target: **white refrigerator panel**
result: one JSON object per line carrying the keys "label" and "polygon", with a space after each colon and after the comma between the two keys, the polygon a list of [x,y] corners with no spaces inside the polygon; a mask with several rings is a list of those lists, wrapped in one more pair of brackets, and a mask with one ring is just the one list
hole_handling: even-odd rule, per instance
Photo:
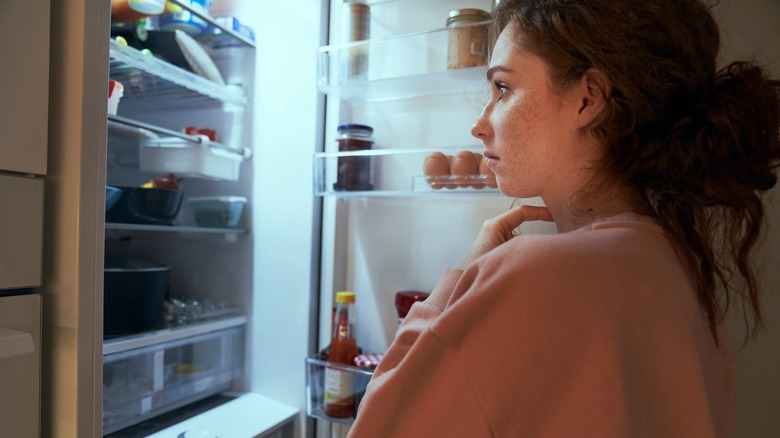
{"label": "white refrigerator panel", "polygon": [[0,174],[0,203],[3,207],[3,213],[0,217],[0,290],[5,289],[41,286],[41,264],[42,258],[44,183],[43,179],[5,175]]}
{"label": "white refrigerator panel", "polygon": [[5,170],[43,175],[47,172],[48,113],[49,77],[49,54],[50,4],[49,0],[3,0],[0,4],[0,51],[3,55],[3,60],[0,64],[0,128],[3,138],[0,142],[0,169]]}
{"label": "white refrigerator panel", "polygon": [[37,437],[40,433],[40,350],[41,328],[41,295],[34,294],[0,298],[0,435],[11,437]]}

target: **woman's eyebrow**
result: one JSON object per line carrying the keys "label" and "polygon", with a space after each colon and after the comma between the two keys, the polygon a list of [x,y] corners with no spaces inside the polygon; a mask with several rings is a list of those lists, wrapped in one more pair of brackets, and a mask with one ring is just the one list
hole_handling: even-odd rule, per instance
{"label": "woman's eyebrow", "polygon": [[515,71],[508,67],[501,65],[498,65],[491,67],[487,70],[486,75],[488,81],[491,81],[493,75],[497,72],[511,72]]}

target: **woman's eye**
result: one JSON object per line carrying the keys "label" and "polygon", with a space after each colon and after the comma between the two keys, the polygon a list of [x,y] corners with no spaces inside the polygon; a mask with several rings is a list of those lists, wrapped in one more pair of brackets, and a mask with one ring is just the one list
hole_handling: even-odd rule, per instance
{"label": "woman's eye", "polygon": [[497,100],[500,100],[505,94],[507,90],[506,85],[502,83],[496,82],[495,81],[494,86],[496,91],[498,96],[497,95]]}

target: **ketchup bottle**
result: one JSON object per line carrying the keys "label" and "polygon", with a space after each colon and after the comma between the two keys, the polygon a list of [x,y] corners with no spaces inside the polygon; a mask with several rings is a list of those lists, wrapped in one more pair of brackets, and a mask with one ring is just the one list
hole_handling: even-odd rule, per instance
{"label": "ketchup bottle", "polygon": [[[336,306],[328,362],[349,365],[353,365],[354,358],[358,355],[358,350],[353,329],[354,308],[355,296],[354,292],[341,291],[336,293]],[[324,398],[324,411],[327,416],[340,418],[354,416],[355,412],[355,404],[353,382],[353,374],[348,371],[344,371],[331,367],[326,367],[325,371]]]}

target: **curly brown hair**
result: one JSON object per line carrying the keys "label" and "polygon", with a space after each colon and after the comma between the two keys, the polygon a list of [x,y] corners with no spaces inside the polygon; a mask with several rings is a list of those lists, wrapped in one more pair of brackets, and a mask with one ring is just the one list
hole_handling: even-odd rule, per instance
{"label": "curly brown hair", "polygon": [[514,21],[522,38],[522,47],[545,60],[557,85],[564,88],[578,80],[590,67],[605,73],[613,89],[606,109],[590,128],[607,150],[598,168],[604,176],[623,180],[643,196],[674,241],[678,242],[696,280],[698,297],[717,341],[716,327],[734,301],[742,302],[753,332],[762,322],[756,277],[749,257],[761,234],[765,213],[761,193],[775,186],[780,149],[780,81],[770,79],[765,69],[751,62],[739,61],[717,70],[721,32],[707,5],[699,0],[504,0],[493,12],[495,34]]}

